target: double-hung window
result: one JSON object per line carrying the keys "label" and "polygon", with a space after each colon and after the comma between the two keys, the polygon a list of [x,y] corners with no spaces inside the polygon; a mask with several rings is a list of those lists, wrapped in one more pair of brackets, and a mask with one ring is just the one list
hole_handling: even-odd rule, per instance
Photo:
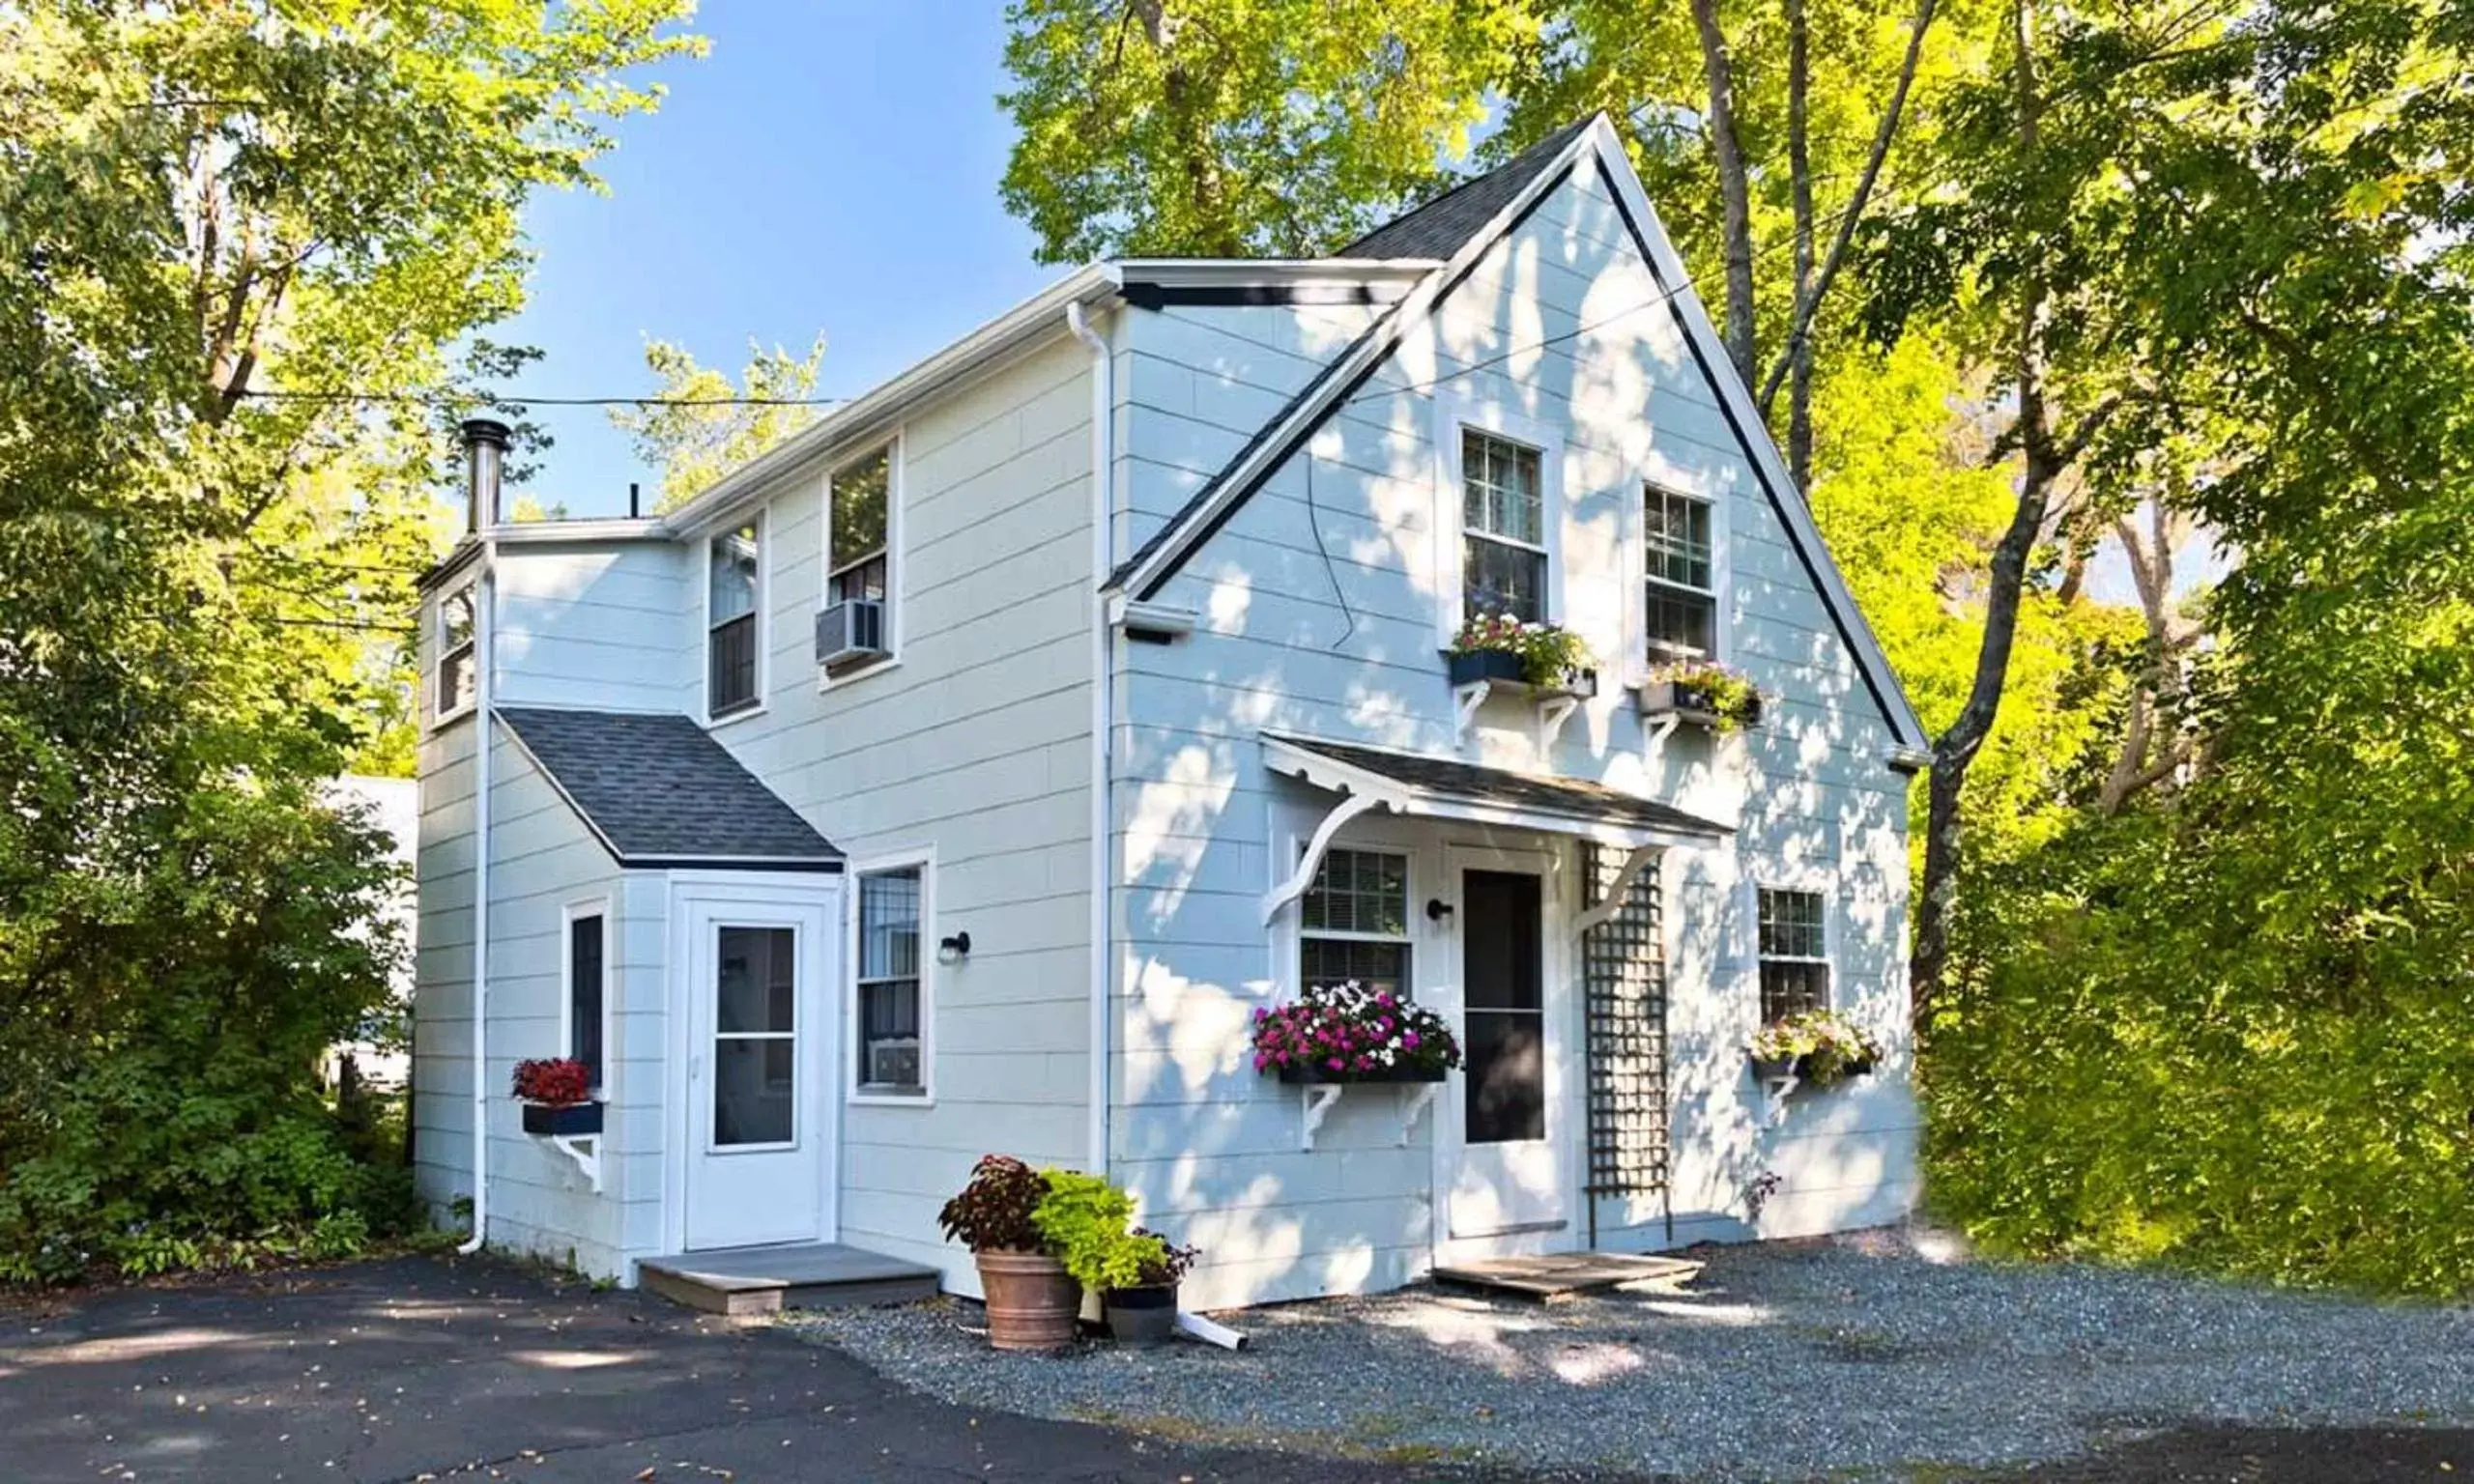
{"label": "double-hung window", "polygon": [[1799,1013],[1829,1009],[1831,1000],[1830,966],[1827,951],[1827,899],[1820,891],[1758,888],[1758,967],[1763,1023],[1772,1023]]}
{"label": "double-hung window", "polygon": [[762,549],[762,519],[714,534],[709,541],[707,623],[708,627],[707,716],[715,719],[756,707],[760,699]]}
{"label": "double-hung window", "polygon": [[1507,614],[1527,623],[1547,619],[1549,574],[1543,462],[1539,449],[1473,428],[1461,429],[1462,536],[1462,600],[1464,616]]}
{"label": "double-hung window", "polygon": [[[879,647],[889,652],[892,646],[890,514],[893,451],[891,444],[832,471],[829,481],[825,597],[826,606],[867,600],[880,605],[876,637]],[[877,656],[841,662],[832,669],[835,673],[876,663]]]}
{"label": "double-hung window", "polygon": [[567,929],[564,1015],[566,1022],[565,1054],[586,1065],[593,1087],[604,1085],[604,1018],[606,1000],[606,918],[598,901],[586,906],[571,907],[566,914]]}
{"label": "double-hung window", "polygon": [[435,641],[438,657],[434,684],[434,719],[441,722],[460,714],[475,704],[476,676],[475,663],[475,585],[469,584],[443,595],[437,603]]}
{"label": "double-hung window", "polygon": [[865,1096],[922,1097],[926,1091],[923,1039],[923,971],[924,867],[916,864],[858,873],[856,880],[855,1014],[858,1034],[857,1091]]}
{"label": "double-hung window", "polygon": [[1716,563],[1713,508],[1709,500],[1648,485],[1643,494],[1647,557],[1647,641],[1651,661],[1703,659],[1714,657],[1717,603],[1715,578]]}
{"label": "double-hung window", "polygon": [[1369,990],[1388,991],[1404,999],[1411,993],[1407,856],[1371,850],[1335,848],[1328,850],[1301,901],[1300,985],[1319,987],[1353,982]]}

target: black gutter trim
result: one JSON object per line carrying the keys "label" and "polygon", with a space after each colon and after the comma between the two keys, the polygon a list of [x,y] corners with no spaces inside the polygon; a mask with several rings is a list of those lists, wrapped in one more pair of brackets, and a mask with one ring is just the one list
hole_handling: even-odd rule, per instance
{"label": "black gutter trim", "polygon": [[[1324,413],[1302,425],[1248,484],[1240,488],[1222,509],[1183,543],[1188,556],[1207,543],[1277,471],[1386,363],[1398,345],[1397,338],[1341,387]],[[1565,164],[1533,196],[1529,204],[1486,239],[1486,248],[1514,232],[1569,179],[1577,160]],[[1482,246],[1435,294],[1427,306],[1430,314],[1471,274],[1486,253]],[[1150,602],[1182,569],[1183,559],[1163,571],[1134,596],[1136,601]],[[1393,328],[1386,324],[1381,327],[1388,332]]]}
{"label": "black gutter trim", "polygon": [[[1765,471],[1751,442],[1726,397],[1718,397],[1718,407],[1757,480],[1778,515],[1787,539],[1815,590],[1830,613],[1832,624],[1850,652],[1850,658],[1894,737],[1898,734],[1897,713],[1861,659],[1864,648],[1851,632],[1837,605],[1828,600],[1828,587]],[[1717,378],[1683,314],[1678,299],[1682,289],[1668,289],[1644,233],[1628,210],[1620,187],[1602,158],[1596,161],[1597,173],[1636,246],[1681,335],[1705,380],[1715,385]]]}
{"label": "black gutter trim", "polygon": [[1172,284],[1129,280],[1121,286],[1121,297],[1132,306],[1154,310],[1176,305],[1218,306],[1376,305],[1395,304],[1408,293],[1409,283],[1217,284]]}

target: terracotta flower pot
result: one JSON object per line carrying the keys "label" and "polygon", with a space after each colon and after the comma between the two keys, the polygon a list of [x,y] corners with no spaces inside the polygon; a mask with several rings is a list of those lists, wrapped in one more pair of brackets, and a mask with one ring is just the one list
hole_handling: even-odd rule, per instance
{"label": "terracotta flower pot", "polygon": [[973,1254],[983,1286],[992,1347],[1001,1350],[1042,1352],[1062,1349],[1073,1342],[1081,1301],[1080,1287],[1056,1259],[1037,1252],[985,1251]]}

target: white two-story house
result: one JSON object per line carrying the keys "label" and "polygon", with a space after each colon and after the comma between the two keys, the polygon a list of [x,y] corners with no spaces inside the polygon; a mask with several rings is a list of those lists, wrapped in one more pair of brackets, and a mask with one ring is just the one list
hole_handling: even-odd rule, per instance
{"label": "white two-story house", "polygon": [[[1581,123],[1322,261],[1103,261],[1073,273],[656,519],[508,526],[494,518],[495,446],[478,429],[474,532],[424,580],[416,1157],[433,1201],[472,1198],[485,1241],[631,1282],[644,1263],[724,1249],[830,1241],[933,1268],[952,1291],[977,1292],[969,1255],[940,1240],[935,1213],[983,1152],[1104,1172],[1136,1192],[1145,1223],[1204,1250],[1190,1307],[1382,1289],[1467,1258],[1828,1232],[1898,1218],[1918,1190],[1905,972],[1906,791],[1925,742],[1605,120]],[[1453,1023],[1469,1064],[1440,1086],[1290,1087],[1253,1069],[1251,1012],[1342,977],[1398,987]],[[1444,647],[1474,605],[1556,620],[1578,631],[1596,659],[1595,694],[1451,682]],[[1819,1004],[1861,1020],[1889,1050],[1871,1075],[1785,1097],[1747,1071],[1746,1044],[1765,1017]],[[1727,734],[1640,706],[1654,664],[1712,656],[1758,682],[1761,725]],[[507,1082],[515,1060],[574,1053],[590,1063],[602,1103],[597,1130],[527,1133]]]}

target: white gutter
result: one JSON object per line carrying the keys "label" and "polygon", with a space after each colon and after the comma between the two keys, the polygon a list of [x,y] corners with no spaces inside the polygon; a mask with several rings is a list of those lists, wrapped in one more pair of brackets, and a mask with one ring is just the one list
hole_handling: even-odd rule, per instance
{"label": "white gutter", "polygon": [[1109,1163],[1112,963],[1111,920],[1111,629],[1104,586],[1112,571],[1112,495],[1113,417],[1112,353],[1107,340],[1090,327],[1081,300],[1068,301],[1064,313],[1068,328],[1092,351],[1091,479],[1092,501],[1091,647],[1090,912],[1089,1070],[1087,1151],[1087,1172],[1106,1178]]}
{"label": "white gutter", "polygon": [[475,587],[475,705],[474,715],[475,833],[471,1053],[472,1059],[473,1183],[471,1237],[456,1249],[462,1254],[475,1253],[485,1243],[487,1210],[487,1116],[489,1108],[486,1021],[487,1008],[491,775],[495,654],[495,571],[496,538],[494,524],[482,532],[479,569]]}

